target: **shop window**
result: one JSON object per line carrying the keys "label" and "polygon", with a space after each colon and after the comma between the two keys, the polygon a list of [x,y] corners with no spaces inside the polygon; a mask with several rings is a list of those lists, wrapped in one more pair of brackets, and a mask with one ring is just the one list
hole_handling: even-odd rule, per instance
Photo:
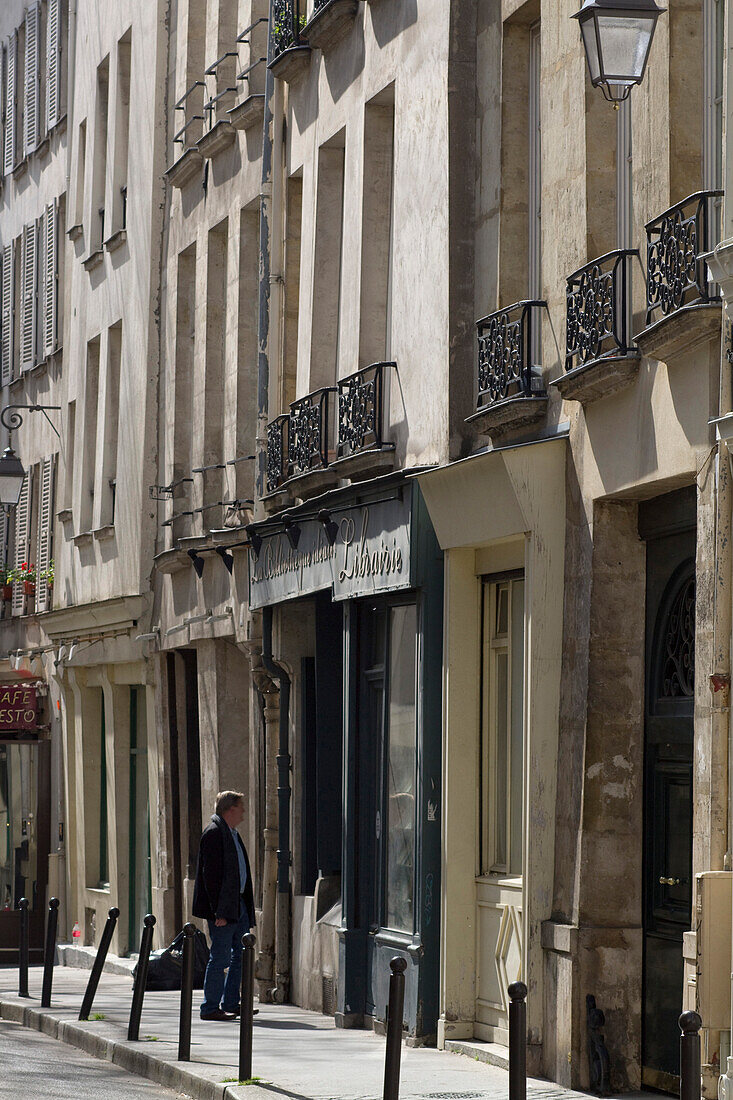
{"label": "shop window", "polygon": [[417,614],[416,604],[394,605],[390,610],[389,669],[387,710],[388,722],[385,750],[386,762],[387,824],[385,912],[385,925],[394,930],[412,933],[414,926],[414,886],[416,798],[416,660]]}
{"label": "shop window", "polygon": [[482,799],[481,874],[522,875],[523,780],[524,768],[523,672],[524,656],[524,581],[521,575],[497,580],[485,578],[483,583],[482,706],[482,766],[481,771]]}

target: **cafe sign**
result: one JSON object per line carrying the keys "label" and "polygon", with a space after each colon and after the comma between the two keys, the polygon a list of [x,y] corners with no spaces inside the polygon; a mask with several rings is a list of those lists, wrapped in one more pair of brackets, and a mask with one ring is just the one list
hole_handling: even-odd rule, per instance
{"label": "cafe sign", "polygon": [[330,588],[336,601],[410,587],[410,493],[395,498],[329,511],[330,521],[336,528],[335,539],[332,545],[323,524],[315,517],[296,520],[300,529],[297,547],[293,547],[285,532],[264,533],[258,557],[250,550],[250,608],[255,609]]}
{"label": "cafe sign", "polygon": [[4,686],[0,685],[0,732],[37,730],[37,698],[35,688],[21,685]]}

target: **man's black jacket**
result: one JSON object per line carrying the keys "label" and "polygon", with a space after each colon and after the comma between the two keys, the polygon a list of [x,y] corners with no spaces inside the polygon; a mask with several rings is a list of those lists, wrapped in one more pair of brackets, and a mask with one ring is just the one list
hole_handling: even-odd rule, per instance
{"label": "man's black jacket", "polygon": [[[218,815],[213,815],[211,822],[203,832],[199,847],[192,910],[194,916],[211,921],[222,917],[229,922],[238,922],[240,909],[239,868],[234,839],[228,826]],[[249,928],[255,928],[255,916],[252,881],[249,862],[245,846],[237,833],[237,841],[242,847],[245,859],[247,878],[243,896],[244,904],[249,917]]]}

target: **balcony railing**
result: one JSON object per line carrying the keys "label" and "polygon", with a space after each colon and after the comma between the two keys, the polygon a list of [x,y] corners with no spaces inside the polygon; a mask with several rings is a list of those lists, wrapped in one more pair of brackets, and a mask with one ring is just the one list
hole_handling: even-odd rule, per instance
{"label": "balcony railing", "polygon": [[479,320],[477,324],[478,358],[478,381],[477,412],[506,399],[521,396],[529,397],[544,394],[540,367],[533,362],[535,349],[538,342],[540,319],[539,311],[547,306],[544,301],[530,300],[516,303]]}
{"label": "balcony railing", "polygon": [[284,461],[287,450],[287,439],[289,416],[285,414],[278,417],[267,425],[267,455],[266,474],[267,492],[274,492],[286,479]]}
{"label": "balcony railing", "polygon": [[332,396],[336,391],[331,387],[318,390],[290,404],[288,435],[288,477],[294,477],[312,470],[326,467],[329,462],[330,425],[332,421]]}
{"label": "balcony railing", "polygon": [[286,50],[302,44],[300,34],[306,22],[306,0],[273,0],[270,51],[270,59],[273,60]]}
{"label": "balcony railing", "polygon": [[337,450],[338,458],[383,447],[384,389],[385,369],[394,365],[390,363],[376,363],[362,369],[338,382],[338,431]]}
{"label": "balcony railing", "polygon": [[633,352],[630,335],[630,265],[633,257],[638,255],[637,250],[623,249],[610,252],[589,263],[568,277],[566,292],[566,371],[604,357],[623,357]]}
{"label": "balcony railing", "polygon": [[722,195],[722,191],[702,191],[694,194],[669,209],[646,225],[647,241],[647,301],[646,326],[650,325],[661,316],[667,316],[683,306],[710,302],[718,296],[717,291],[708,279],[705,261],[700,257],[712,249],[718,241],[719,223],[716,202]]}
{"label": "balcony railing", "polygon": [[[183,146],[180,152],[184,152],[193,145],[201,134],[201,125],[204,119],[203,110],[205,87],[204,81],[196,80],[186,91],[174,105],[174,111],[182,113],[183,123],[173,136],[173,143]],[[200,125],[196,129],[192,138],[187,132],[197,121]]]}

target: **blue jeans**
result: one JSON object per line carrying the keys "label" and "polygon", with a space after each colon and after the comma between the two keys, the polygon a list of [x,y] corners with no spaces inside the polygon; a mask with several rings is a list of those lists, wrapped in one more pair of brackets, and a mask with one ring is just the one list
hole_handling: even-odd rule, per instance
{"label": "blue jeans", "polygon": [[[208,921],[209,934],[211,942],[209,958],[205,972],[203,989],[204,999],[199,1012],[203,1018],[221,1007],[224,1011],[233,1012],[239,1008],[240,1000],[242,936],[249,931],[249,919],[243,905],[243,911],[238,922],[217,927],[213,921]],[[228,969],[225,979],[224,971]]]}

